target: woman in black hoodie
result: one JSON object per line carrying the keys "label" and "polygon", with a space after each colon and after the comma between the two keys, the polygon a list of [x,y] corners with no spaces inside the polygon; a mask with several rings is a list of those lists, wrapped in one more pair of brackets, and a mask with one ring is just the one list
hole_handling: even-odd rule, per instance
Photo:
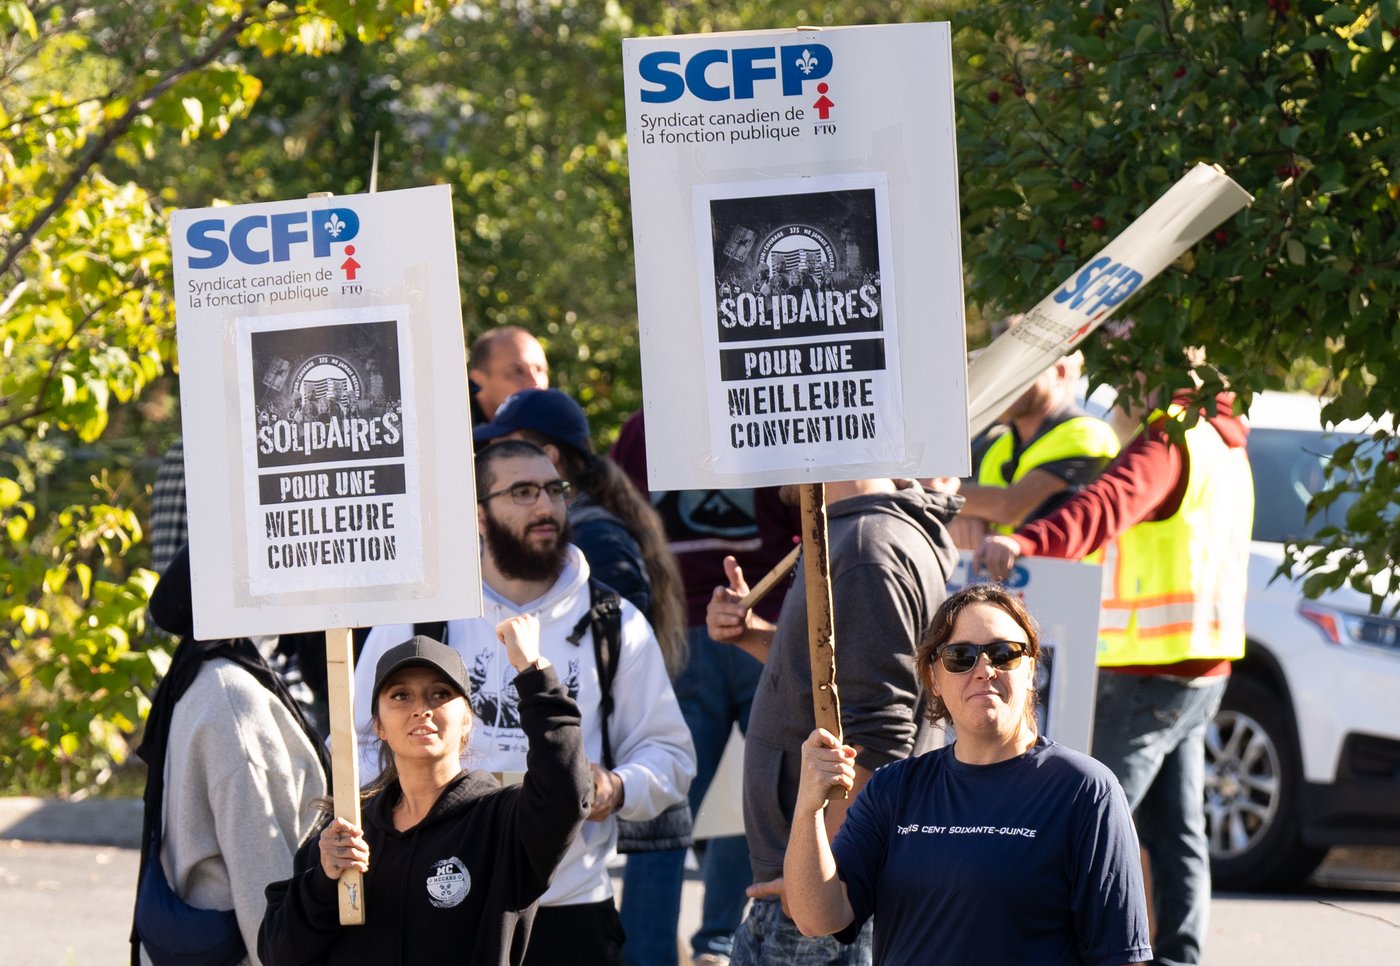
{"label": "woman in black hoodie", "polygon": [[[420,635],[387,651],[378,663],[371,701],[375,731],[389,753],[388,766],[367,793],[362,829],[336,818],[298,852],[292,879],[270,885],[257,951],[267,966],[374,962],[375,966],[421,963],[437,956],[474,964],[519,964],[524,957],[537,901],[591,807],[591,780],[579,730],[580,713],[538,647],[538,623],[524,615],[502,623],[497,632],[515,669],[521,721],[529,742],[526,776],[520,785],[502,788],[490,774],[459,768],[470,731],[467,673],[459,655],[446,645]],[[349,867],[365,873],[366,921],[363,926],[339,926],[336,880]]]}

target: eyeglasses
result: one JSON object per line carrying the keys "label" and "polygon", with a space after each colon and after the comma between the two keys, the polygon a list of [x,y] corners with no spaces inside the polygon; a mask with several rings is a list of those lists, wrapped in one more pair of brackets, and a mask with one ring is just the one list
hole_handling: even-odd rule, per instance
{"label": "eyeglasses", "polygon": [[551,501],[558,503],[565,502],[571,490],[570,484],[563,480],[554,480],[543,483],[521,481],[479,498],[478,503],[484,503],[493,498],[508,494],[515,504],[525,506],[533,505],[537,501],[542,490],[548,495]]}
{"label": "eyeglasses", "polygon": [[971,671],[977,663],[980,655],[986,654],[992,667],[1002,670],[1015,669],[1026,654],[1026,643],[1002,640],[995,640],[984,644],[974,644],[965,642],[949,643],[939,650],[938,656],[945,670],[951,673],[961,674]]}

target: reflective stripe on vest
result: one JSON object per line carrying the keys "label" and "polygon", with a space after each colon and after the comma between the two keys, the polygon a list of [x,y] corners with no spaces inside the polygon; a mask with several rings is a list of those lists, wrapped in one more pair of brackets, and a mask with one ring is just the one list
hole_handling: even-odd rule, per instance
{"label": "reflective stripe on vest", "polygon": [[[979,466],[977,481],[979,485],[1005,488],[1017,482],[1033,469],[1059,460],[1084,457],[1111,460],[1119,451],[1119,441],[1112,428],[1103,420],[1085,415],[1065,420],[1031,442],[1021,454],[1008,484],[1001,469],[1013,458],[1014,433],[1009,430],[997,437],[987,449]],[[1014,526],[991,524],[988,532],[1008,534],[1014,532]]]}
{"label": "reflective stripe on vest", "polygon": [[1178,511],[1167,520],[1140,523],[1119,536],[1106,548],[1104,562],[1104,597],[1101,608],[1097,664],[1101,666],[1154,665],[1202,658],[1239,659],[1245,651],[1244,609],[1254,504],[1252,478],[1244,448],[1230,448],[1204,417],[1184,435],[1189,464],[1188,482]]}

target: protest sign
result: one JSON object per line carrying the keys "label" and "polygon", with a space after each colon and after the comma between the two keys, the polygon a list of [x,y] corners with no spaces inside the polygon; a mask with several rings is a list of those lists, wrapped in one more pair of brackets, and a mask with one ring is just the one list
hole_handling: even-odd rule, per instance
{"label": "protest sign", "polygon": [[[1001,585],[1018,595],[1039,626],[1042,654],[1036,669],[1035,687],[1038,691],[1037,718],[1040,733],[1085,754],[1090,753],[1096,694],[1096,658],[1101,589],[1101,566],[1076,562],[1043,558],[1021,558]],[[950,594],[972,583],[988,581],[987,575],[972,572],[970,552],[964,551],[947,587]]]}
{"label": "protest sign", "polygon": [[402,191],[177,211],[172,224],[195,627],[203,639],[473,616],[481,606],[467,388],[449,188],[429,187]]}
{"label": "protest sign", "polygon": [[983,431],[1045,371],[1111,316],[1118,307],[1205,235],[1254,199],[1216,167],[1199,163],[1134,222],[970,362],[968,369],[970,430],[974,435]]}
{"label": "protest sign", "polygon": [[806,483],[884,476],[964,475],[968,470],[965,353],[949,30],[947,23],[631,38],[623,45],[650,487],[654,490]]}

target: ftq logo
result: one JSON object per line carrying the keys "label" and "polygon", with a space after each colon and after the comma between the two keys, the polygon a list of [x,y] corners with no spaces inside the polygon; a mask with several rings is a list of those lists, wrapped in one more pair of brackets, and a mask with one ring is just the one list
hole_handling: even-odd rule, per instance
{"label": "ftq logo", "polygon": [[221,267],[230,257],[246,266],[289,261],[296,247],[309,244],[314,258],[331,256],[333,244],[347,242],[358,234],[360,223],[357,213],[348,207],[317,210],[248,215],[231,223],[222,218],[208,218],[192,223],[187,230],[186,242],[197,254],[188,258],[191,269],[208,269]]}
{"label": "ftq logo", "polygon": [[1123,302],[1139,287],[1143,280],[1142,274],[1124,263],[1119,263],[1106,256],[1102,256],[1089,263],[1053,295],[1054,302],[1063,304],[1068,302],[1068,308],[1092,318],[1098,310],[1107,310]]}
{"label": "ftq logo", "polygon": [[823,44],[805,43],[793,45],[700,50],[683,61],[681,53],[673,50],[653,51],[640,58],[638,70],[644,85],[639,94],[643,102],[656,104],[675,102],[687,92],[702,100],[714,102],[753,99],[756,86],[762,82],[779,81],[783,97],[803,95],[805,83],[827,76],[834,65],[831,50]]}

